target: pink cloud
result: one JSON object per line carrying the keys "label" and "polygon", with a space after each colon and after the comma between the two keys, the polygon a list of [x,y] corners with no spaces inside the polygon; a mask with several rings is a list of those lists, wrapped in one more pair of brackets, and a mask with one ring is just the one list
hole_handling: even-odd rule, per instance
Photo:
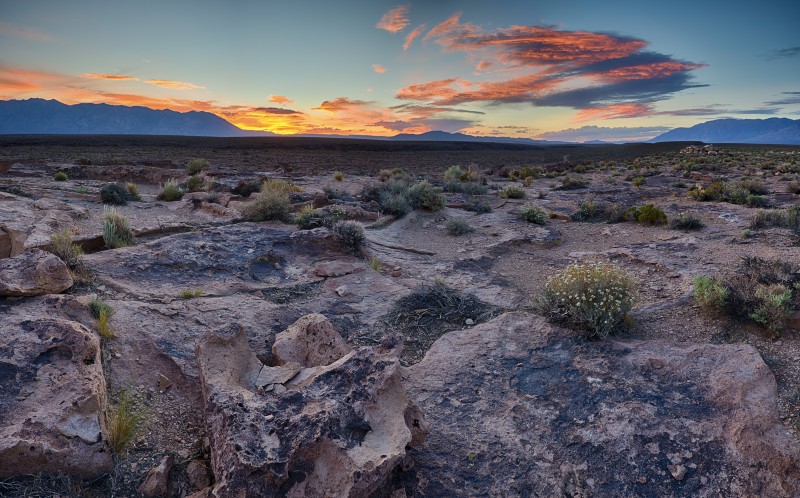
{"label": "pink cloud", "polygon": [[154,79],[146,80],[145,83],[164,88],[179,90],[187,90],[202,89],[206,87],[187,82],[176,81],[172,80]]}
{"label": "pink cloud", "polygon": [[385,30],[392,33],[396,33],[406,28],[411,23],[407,17],[409,6],[407,5],[401,5],[390,10],[384,14],[375,26],[376,28]]}
{"label": "pink cloud", "polygon": [[294,100],[288,98],[288,97],[280,95],[270,95],[269,97],[269,101],[273,103],[277,103],[279,104],[286,105],[294,103]]}
{"label": "pink cloud", "polygon": [[426,26],[427,25],[423,24],[419,26],[406,35],[405,40],[403,44],[403,51],[407,51],[415,39],[425,30]]}
{"label": "pink cloud", "polygon": [[387,69],[381,65],[379,64],[373,64],[372,67],[375,72],[381,74],[383,74],[387,72]]}
{"label": "pink cloud", "polygon": [[136,81],[140,79],[137,77],[114,74],[92,73],[86,73],[81,76],[84,78],[105,80],[112,81],[125,81],[127,80]]}

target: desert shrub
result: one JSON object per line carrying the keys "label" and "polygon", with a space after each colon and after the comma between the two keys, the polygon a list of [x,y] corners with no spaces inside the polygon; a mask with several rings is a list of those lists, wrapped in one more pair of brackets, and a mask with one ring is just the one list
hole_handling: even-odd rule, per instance
{"label": "desert shrub", "polygon": [[663,210],[651,204],[646,204],[639,207],[631,207],[628,211],[628,218],[639,223],[650,225],[664,224],[667,223],[667,218]]}
{"label": "desert shrub", "polygon": [[395,192],[387,191],[381,193],[378,202],[381,207],[381,209],[384,213],[401,217],[412,211],[413,209],[407,195],[403,192]]}
{"label": "desert shrub", "polygon": [[205,176],[201,173],[197,173],[192,175],[187,179],[186,186],[189,191],[194,192],[204,190],[205,186]]}
{"label": "desert shrub", "polygon": [[198,174],[209,166],[208,160],[201,158],[197,158],[189,161],[186,165],[186,169],[189,174],[192,175]]}
{"label": "desert shrub", "polygon": [[234,194],[243,197],[250,197],[251,194],[261,191],[262,179],[254,178],[254,179],[241,180],[237,184],[230,192]]}
{"label": "desert shrub", "polygon": [[447,221],[446,225],[446,229],[449,234],[453,236],[460,236],[474,231],[474,228],[470,225],[468,221],[463,218],[452,218]]}
{"label": "desert shrub", "polygon": [[333,188],[330,186],[323,187],[323,191],[328,199],[333,200],[340,200],[349,202],[355,200],[354,196],[352,195],[344,189],[337,188]]}
{"label": "desert shrub", "polygon": [[135,183],[129,182],[125,186],[127,192],[127,196],[129,200],[134,201],[141,201],[141,196],[138,187]]}
{"label": "desert shrub", "polygon": [[738,182],[738,187],[747,191],[751,194],[760,195],[765,195],[769,193],[769,189],[762,183],[756,180],[752,179],[743,179]]}
{"label": "desert shrub", "polygon": [[632,308],[636,294],[636,284],[632,277],[619,266],[611,263],[575,263],[548,278],[541,294],[536,300],[538,308],[550,319],[574,327],[583,338],[605,338],[610,334],[626,326],[627,317]]}
{"label": "desert shrub", "polygon": [[541,177],[542,171],[538,169],[526,166],[519,169],[518,175],[520,179],[536,178]]}
{"label": "desert shrub", "polygon": [[719,279],[701,275],[693,277],[694,293],[695,300],[703,307],[708,309],[719,310],[723,309],[727,302],[729,292],[725,287],[723,282]]}
{"label": "desert shrub", "polygon": [[537,206],[531,204],[527,204],[522,207],[521,214],[522,219],[528,222],[540,225],[544,225],[548,223],[549,218],[546,212],[541,208]]}
{"label": "desert shrub", "polygon": [[477,199],[473,199],[463,208],[467,211],[474,212],[478,214],[491,213],[492,209],[490,205]]}
{"label": "desert shrub", "polygon": [[333,176],[334,180],[337,181],[343,181],[344,177],[344,176],[343,172],[339,171],[336,171]]}
{"label": "desert shrub", "polygon": [[766,205],[767,201],[762,195],[768,193],[768,189],[762,184],[754,180],[743,180],[733,183],[725,183],[721,181],[716,181],[707,187],[697,186],[689,190],[689,197],[699,201],[722,201],[740,205],[746,205],[750,207],[760,207]]}
{"label": "desert shrub", "polygon": [[127,390],[120,393],[117,405],[115,409],[109,409],[106,419],[109,443],[116,454],[120,454],[134,439],[138,434],[141,429],[144,422],[144,415],[134,405]]}
{"label": "desert shrub", "polygon": [[605,221],[607,212],[605,203],[599,202],[591,198],[587,198],[579,202],[577,210],[571,214],[571,218],[576,221]]}
{"label": "desert shrub", "polygon": [[384,169],[380,170],[377,176],[381,182],[396,181],[407,181],[410,179],[410,175],[406,171],[401,168],[394,168],[392,169]]}
{"label": "desert shrub", "polygon": [[89,301],[88,305],[87,305],[91,313],[94,318],[99,319],[102,311],[104,311],[109,318],[113,314],[113,310],[112,306],[101,300],[96,298]]}
{"label": "desert shrub", "polygon": [[525,197],[526,193],[524,188],[520,186],[516,185],[510,185],[502,189],[499,194],[500,197],[506,199],[521,199]]}
{"label": "desert shrub", "polygon": [[689,190],[688,195],[691,198],[702,202],[709,201],[717,201],[721,199],[724,185],[723,182],[716,181],[707,187],[697,186],[694,187]]}
{"label": "desert shrub", "polygon": [[585,188],[587,186],[587,182],[579,178],[571,177],[566,177],[561,181],[561,185],[555,188],[558,190],[572,190]]}
{"label": "desert shrub", "polygon": [[670,222],[670,228],[674,229],[687,231],[694,230],[698,230],[704,226],[704,225],[699,217],[690,213],[681,212],[674,218]]}
{"label": "desert shrub", "polygon": [[101,199],[104,204],[121,205],[125,205],[129,200],[133,200],[127,190],[122,184],[114,182],[104,185],[100,190]]}
{"label": "desert shrub", "polygon": [[295,223],[302,229],[309,229],[321,227],[330,227],[335,223],[345,217],[345,213],[340,209],[332,208],[328,210],[320,209],[315,209],[310,206],[305,206],[295,217]]}
{"label": "desert shrub", "polygon": [[791,180],[787,185],[787,192],[794,194],[800,194],[800,180]]}
{"label": "desert shrub", "polygon": [[51,235],[50,240],[50,252],[59,257],[71,270],[75,271],[83,267],[82,257],[83,253],[81,247],[74,243],[72,235],[69,229],[65,229]]}
{"label": "desert shrub", "polygon": [[381,272],[382,266],[380,260],[376,257],[374,256],[369,259],[369,265],[373,270],[377,272]]}
{"label": "desert shrub", "polygon": [[97,327],[98,335],[107,341],[111,340],[115,335],[115,333],[110,324],[111,314],[107,308],[100,308],[97,319]]}
{"label": "desert shrub", "polygon": [[408,201],[414,209],[420,208],[435,211],[441,210],[445,206],[446,198],[433,187],[427,180],[423,180],[414,184],[408,188]]}
{"label": "desert shrub", "polygon": [[197,289],[185,289],[179,294],[179,298],[186,300],[191,299],[198,298],[202,296],[203,292],[202,287]]}
{"label": "desert shrub", "polygon": [[488,186],[474,182],[465,182],[461,181],[451,180],[445,182],[443,189],[445,192],[458,193],[463,193],[469,195],[484,195],[488,190]]}
{"label": "desert shrub", "polygon": [[78,159],[77,158],[76,164],[81,165],[91,165],[92,163],[92,161],[87,158],[83,157]]}
{"label": "desert shrub", "polygon": [[637,176],[632,179],[631,182],[634,186],[639,187],[640,187],[645,184],[646,180],[644,176]]}
{"label": "desert shrub", "polygon": [[103,228],[103,238],[107,246],[112,249],[129,246],[134,244],[135,240],[131,227],[126,217],[113,208],[105,208],[103,216],[104,221]]}
{"label": "desert shrub", "polygon": [[360,223],[350,220],[342,220],[332,225],[331,231],[339,242],[344,246],[354,252],[358,252],[365,238],[364,228]]}
{"label": "desert shrub", "polygon": [[64,181],[68,180],[68,176],[63,171],[59,171],[55,173],[54,178],[55,181]]}
{"label": "desert shrub", "polygon": [[263,182],[261,190],[254,200],[244,210],[244,217],[250,221],[283,220],[287,220],[291,204],[290,198],[291,193],[295,191],[295,186],[290,182],[279,179],[268,179]]}
{"label": "desert shrub", "polygon": [[177,180],[173,179],[169,179],[163,184],[161,192],[158,195],[158,199],[169,202],[176,201],[181,199],[184,193],[183,189],[179,187]]}
{"label": "desert shrub", "polygon": [[773,209],[759,210],[756,214],[751,217],[750,228],[764,228],[775,227],[788,228],[800,233],[800,203],[783,209]]}
{"label": "desert shrub", "polygon": [[444,173],[443,177],[446,182],[461,182],[465,173],[459,166],[455,166],[455,165],[448,168]]}

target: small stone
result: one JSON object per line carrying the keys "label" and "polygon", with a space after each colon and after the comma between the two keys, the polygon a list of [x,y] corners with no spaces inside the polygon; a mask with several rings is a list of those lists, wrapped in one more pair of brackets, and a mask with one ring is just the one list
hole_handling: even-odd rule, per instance
{"label": "small stone", "polygon": [[159,374],[158,384],[160,390],[164,391],[173,385],[172,384],[172,383],[169,378],[168,378],[162,374]]}
{"label": "small stone", "polygon": [[400,270],[395,270],[391,272],[391,276],[394,277],[400,277],[402,274]]}
{"label": "small stone", "polygon": [[647,478],[643,476],[640,476],[638,479],[638,483],[642,484],[646,484],[647,482]]}
{"label": "small stone", "polygon": [[338,296],[343,297],[349,294],[350,294],[348,287],[345,285],[343,285],[336,288],[335,291]]}
{"label": "small stone", "polygon": [[687,468],[682,465],[668,465],[668,469],[673,477],[674,478],[679,481],[683,480],[687,472]]}
{"label": "small stone", "polygon": [[465,324],[468,325],[473,325],[475,323],[473,319],[469,318],[468,317],[465,321]]}
{"label": "small stone", "polygon": [[274,415],[270,414],[265,417],[265,420],[268,422],[272,422],[270,421],[274,420]]}
{"label": "small stone", "polygon": [[199,460],[193,460],[188,465],[186,469],[187,481],[193,490],[200,490],[210,486],[210,479],[208,469],[203,461]]}
{"label": "small stone", "polygon": [[168,487],[169,474],[174,463],[174,458],[170,455],[163,457],[159,464],[150,470],[141,485],[139,486],[138,491],[147,497],[153,497],[162,496],[166,494]]}

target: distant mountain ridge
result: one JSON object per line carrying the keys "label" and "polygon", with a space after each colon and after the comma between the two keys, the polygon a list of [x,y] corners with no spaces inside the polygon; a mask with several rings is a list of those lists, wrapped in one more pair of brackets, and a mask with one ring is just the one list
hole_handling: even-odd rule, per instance
{"label": "distant mountain ridge", "polygon": [[784,118],[770,118],[766,119],[720,119],[706,122],[687,128],[676,128],[654,138],[650,142],[683,141],[701,141],[707,143],[733,143],[800,145],[800,120],[795,120]]}
{"label": "distant mountain ridge", "polygon": [[221,137],[263,135],[272,135],[264,132],[250,132],[242,130],[224,119],[211,113],[198,111],[192,111],[183,113],[170,110],[158,110],[137,106],[130,107],[105,104],[83,104],[67,105],[56,100],[34,99],[0,101],[0,134],[116,134],[200,136],[216,136]]}

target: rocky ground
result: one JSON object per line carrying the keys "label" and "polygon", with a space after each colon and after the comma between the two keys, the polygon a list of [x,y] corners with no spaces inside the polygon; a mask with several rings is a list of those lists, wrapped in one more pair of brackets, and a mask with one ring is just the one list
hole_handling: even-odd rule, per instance
{"label": "rocky ground", "polygon": [[[571,158],[549,151],[448,151],[445,165],[438,151],[383,151],[380,161],[375,150],[265,149],[182,148],[173,144],[107,146],[7,143],[0,164],[0,437],[0,496],[507,496],[799,496],[800,487],[800,340],[796,315],[779,337],[750,322],[706,311],[693,298],[693,276],[731,272],[746,255],[800,263],[797,234],[789,228],[750,228],[756,208],[719,201],[701,202],[688,196],[689,186],[750,178],[765,187],[764,199],[777,209],[797,203],[800,150],[762,147],[683,151],[679,144],[651,149],[582,149]],[[571,261],[613,261],[635,276],[638,288],[630,329],[603,341],[587,341],[539,316],[532,302],[546,279]],[[346,248],[325,228],[302,230],[290,223],[244,221],[241,214],[252,199],[230,193],[242,180],[268,177],[290,178],[299,187],[294,205],[337,206],[366,226],[366,239],[358,253]],[[445,168],[453,164],[481,173],[489,189],[477,197],[448,192],[443,210],[416,210],[397,220],[359,196],[366,185],[378,183],[376,164],[426,176],[440,186]],[[627,206],[654,203],[672,220],[682,213],[695,214],[705,226],[693,231],[638,224],[577,221],[574,212],[587,200]],[[129,219],[138,242],[129,248],[105,248],[99,188],[111,181],[137,183],[142,199],[116,208]],[[208,158],[215,191],[191,193],[172,203],[157,199],[161,184],[170,178],[186,181],[185,162],[197,154]],[[82,271],[71,273],[50,251],[50,236],[68,227],[85,251]],[[109,442],[113,415],[126,397],[143,421],[128,445],[115,450]],[[87,305],[97,298],[111,306],[111,338],[98,337],[99,322]],[[519,214],[527,203],[551,213],[546,225],[527,223]],[[460,236],[449,235],[446,222],[461,217],[475,230]],[[501,198],[500,191],[513,183],[524,189],[523,199]],[[512,177],[526,165],[541,172],[525,181]],[[464,208],[476,200],[493,208],[479,215]],[[567,175],[585,181],[582,188],[562,190]],[[421,166],[396,164],[413,156]]]}

